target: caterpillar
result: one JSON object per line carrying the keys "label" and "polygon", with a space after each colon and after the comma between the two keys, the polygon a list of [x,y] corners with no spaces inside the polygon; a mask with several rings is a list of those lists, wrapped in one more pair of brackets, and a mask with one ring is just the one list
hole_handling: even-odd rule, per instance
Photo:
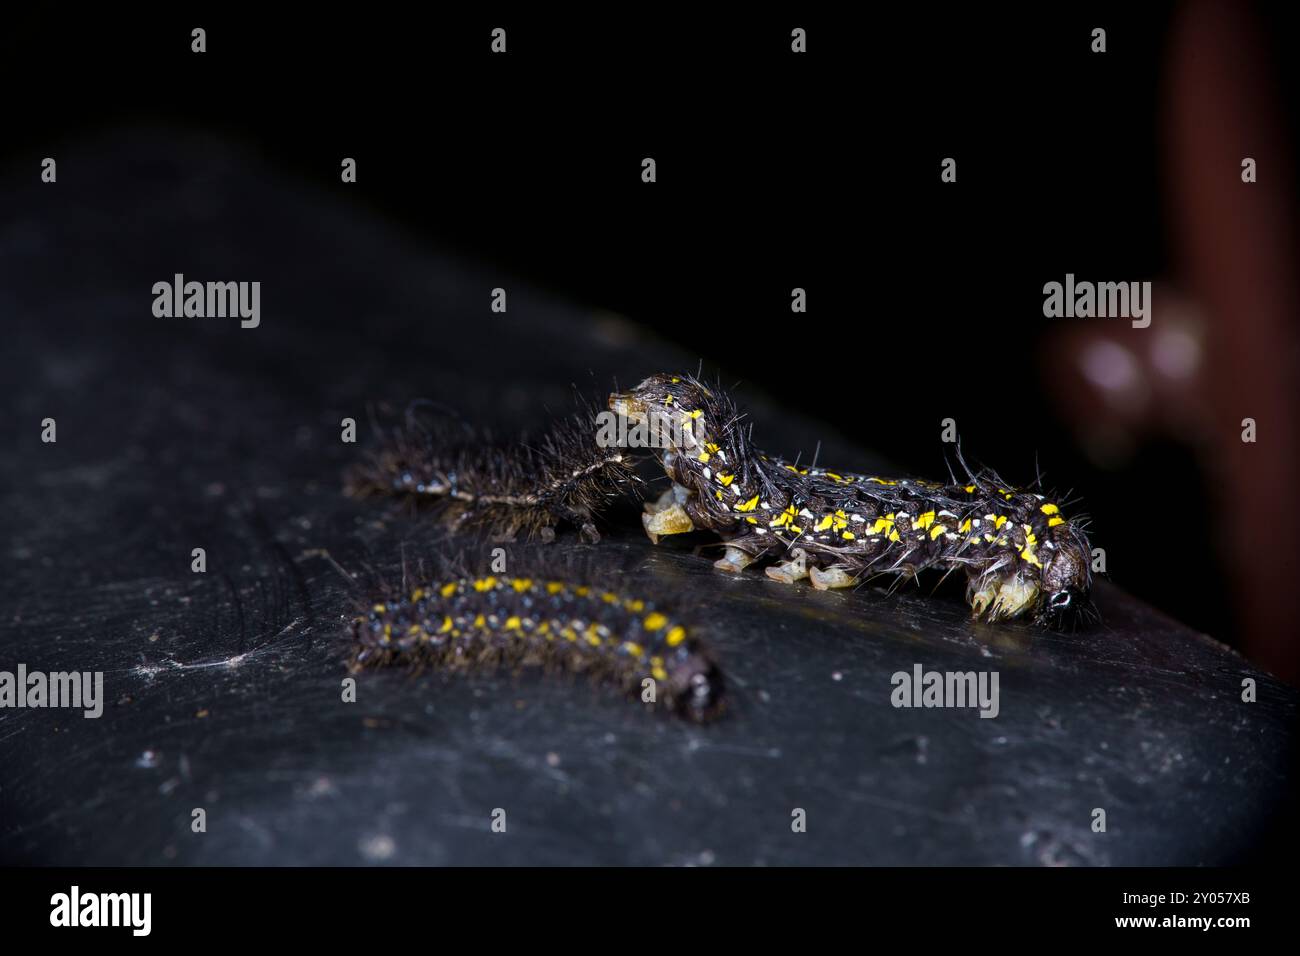
{"label": "caterpillar", "polygon": [[404,425],[381,431],[379,445],[345,475],[345,492],[356,497],[385,496],[436,506],[443,522],[453,530],[485,530],[496,541],[513,541],[520,537],[552,542],[561,523],[576,526],[584,543],[596,543],[600,537],[594,519],[613,497],[635,492],[638,482],[632,457],[623,449],[599,447],[595,439],[594,410],[584,405],[575,415],[560,419],[534,441],[525,435],[506,443],[485,431],[439,417],[426,423],[408,412]]}
{"label": "caterpillar", "polygon": [[1082,518],[1067,519],[1058,500],[1008,485],[989,469],[974,473],[962,463],[968,479],[944,483],[913,479],[893,479],[801,465],[763,454],[754,446],[732,399],[689,375],[659,375],[647,378],[631,390],[609,395],[609,410],[656,434],[655,453],[673,485],[656,501],[646,502],[642,521],[650,540],[701,529],[719,533],[726,553],[714,566],[726,572],[739,572],[758,561],[780,560],[764,568],[768,577],[788,585],[807,578],[816,589],[846,587],[883,573],[910,580],[926,569],[963,570],[967,577],[966,596],[974,618],[995,621],[1025,617],[1050,627],[1091,614],[1091,551]]}
{"label": "caterpillar", "polygon": [[646,599],[630,597],[573,580],[488,575],[449,577],[409,590],[382,592],[351,623],[353,669],[394,664],[435,667],[441,669],[532,667],[585,674],[631,694],[648,678],[655,680],[656,698],[671,712],[699,723],[721,715],[725,702],[724,678],[707,646],[679,619]]}

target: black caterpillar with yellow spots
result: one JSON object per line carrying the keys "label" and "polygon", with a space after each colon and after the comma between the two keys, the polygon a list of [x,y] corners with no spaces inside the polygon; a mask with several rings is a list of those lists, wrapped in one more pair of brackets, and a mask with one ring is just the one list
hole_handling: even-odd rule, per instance
{"label": "black caterpillar with yellow spots", "polygon": [[526,667],[585,674],[598,681],[614,685],[627,694],[640,693],[647,677],[655,681],[656,702],[687,719],[704,722],[720,714],[724,705],[724,680],[710,652],[682,621],[655,607],[655,603],[572,581],[540,577],[449,577],[414,589],[382,594],[352,621],[354,668],[392,664],[436,667],[440,669]]}
{"label": "black caterpillar with yellow spots", "polygon": [[727,552],[714,566],[737,573],[756,561],[778,559],[765,573],[786,584],[807,578],[818,589],[850,586],[882,574],[914,579],[922,570],[965,571],[972,616],[992,621],[1024,617],[1055,627],[1079,615],[1091,616],[1091,551],[1082,520],[1066,518],[1059,502],[1039,493],[1008,487],[993,471],[967,472],[966,482],[941,483],[910,479],[898,480],[799,465],[764,455],[754,447],[731,398],[690,376],[653,375],[631,390],[610,395],[609,408],[655,436],[656,453],[673,485],[657,502],[647,503],[642,523],[651,539],[701,529],[719,533]]}
{"label": "black caterpillar with yellow spots", "polygon": [[584,541],[594,544],[600,537],[594,518],[611,498],[634,493],[638,482],[630,456],[620,448],[602,448],[597,444],[593,409],[585,407],[573,415],[555,422],[548,431],[534,438],[525,435],[507,443],[486,431],[444,418],[425,421],[408,414],[403,425],[382,431],[377,448],[345,477],[345,490],[356,497],[385,496],[431,506],[450,529],[484,531],[497,542],[524,539],[554,540],[556,527],[564,523],[575,525]]}

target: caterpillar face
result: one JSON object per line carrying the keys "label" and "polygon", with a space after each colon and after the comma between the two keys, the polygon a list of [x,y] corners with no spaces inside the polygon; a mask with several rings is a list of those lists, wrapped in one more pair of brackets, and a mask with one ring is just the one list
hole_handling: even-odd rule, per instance
{"label": "caterpillar face", "polygon": [[1056,627],[1089,612],[1089,597],[1091,589],[1091,550],[1086,537],[1072,523],[1066,522],[1049,529],[1049,537],[1054,546],[1042,572],[1042,597],[1037,611],[1039,619]]}
{"label": "caterpillar face", "polygon": [[993,621],[1024,617],[1053,626],[1089,608],[1091,551],[1082,529],[1045,495],[1009,487],[993,472],[968,473],[968,484],[885,478],[783,461],[754,449],[728,395],[713,392],[690,376],[654,375],[627,392],[610,395],[610,408],[634,421],[659,425],[658,456],[673,486],[656,502],[647,502],[643,523],[653,542],[665,535],[703,529],[718,532],[728,547],[716,567],[735,573],[760,560],[778,559],[765,573],[784,584],[807,579],[819,589],[849,586],[882,575],[914,579],[923,569],[964,570],[968,579],[968,599],[975,617]]}

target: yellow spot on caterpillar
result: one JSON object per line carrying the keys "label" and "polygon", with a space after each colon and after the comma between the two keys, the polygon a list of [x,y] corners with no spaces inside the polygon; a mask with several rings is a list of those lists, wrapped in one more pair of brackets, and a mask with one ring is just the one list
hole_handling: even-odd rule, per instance
{"label": "yellow spot on caterpillar", "polygon": [[437,633],[446,633],[451,630],[453,626],[453,622],[451,616],[445,616],[442,625]]}
{"label": "yellow spot on caterpillar", "polygon": [[1032,532],[1028,525],[1023,525],[1026,535],[1026,544],[1019,551],[1021,558],[1027,562],[1036,566],[1041,569],[1043,565],[1036,555],[1035,548],[1037,541],[1036,537]]}
{"label": "yellow spot on caterpillar", "polygon": [[1064,524],[1064,519],[1058,516],[1054,516],[1049,519],[1048,524],[1049,527],[1053,527],[1060,524]]}
{"label": "yellow spot on caterpillar", "polygon": [[813,530],[816,532],[821,532],[827,530],[831,525],[833,520],[831,515],[827,514],[815,525]]}
{"label": "yellow spot on caterpillar", "polygon": [[523,579],[517,578],[512,580],[512,586],[516,592],[521,593],[531,589],[533,585],[532,579]]}
{"label": "yellow spot on caterpillar", "polygon": [[888,536],[888,540],[892,542],[896,542],[900,541],[900,537],[898,531],[893,529]]}
{"label": "yellow spot on caterpillar", "polygon": [[958,527],[958,531],[961,533],[965,533],[971,530],[972,524],[971,519],[967,517]]}
{"label": "yellow spot on caterpillar", "polygon": [[601,598],[604,603],[611,604],[616,603],[619,599],[617,595],[611,592],[604,592],[601,596]]}
{"label": "yellow spot on caterpillar", "polygon": [[932,510],[923,513],[919,515],[912,525],[913,530],[924,529],[930,527],[936,519],[936,512]]}
{"label": "yellow spot on caterpillar", "polygon": [[686,636],[686,632],[684,628],[680,626],[675,626],[669,630],[665,640],[668,647],[675,647],[682,643]]}
{"label": "yellow spot on caterpillar", "polygon": [[801,534],[803,530],[801,526],[790,524],[790,531],[796,534]]}
{"label": "yellow spot on caterpillar", "polygon": [[668,394],[665,399],[664,404],[672,404],[674,400],[673,395]]}
{"label": "yellow spot on caterpillar", "polygon": [[421,588],[418,588],[412,592],[410,600],[414,603],[422,600],[425,595],[425,591]]}
{"label": "yellow spot on caterpillar", "polygon": [[753,525],[757,525],[757,518],[750,516],[746,518],[747,523]]}
{"label": "yellow spot on caterpillar", "polygon": [[698,420],[702,415],[702,410],[696,409],[689,412],[689,417],[694,420]]}
{"label": "yellow spot on caterpillar", "polygon": [[703,450],[696,459],[701,463],[708,463],[711,457],[709,452]]}
{"label": "yellow spot on caterpillar", "polygon": [[774,528],[790,525],[797,513],[792,504],[786,508],[780,515],[769,523],[769,527]]}
{"label": "yellow spot on caterpillar", "polygon": [[1060,513],[1057,504],[1047,503],[1040,507],[1041,512],[1046,515],[1054,515]]}
{"label": "yellow spot on caterpillar", "polygon": [[385,604],[380,603],[373,606],[372,611],[378,613],[384,613],[387,609]]}
{"label": "yellow spot on caterpillar", "polygon": [[585,637],[588,644],[593,647],[598,647],[602,642],[600,637],[593,631],[589,630]]}
{"label": "yellow spot on caterpillar", "polygon": [[631,599],[626,601],[624,606],[627,611],[634,613],[640,613],[644,608],[644,601],[640,599]]}
{"label": "yellow spot on caterpillar", "polygon": [[497,579],[493,577],[479,579],[474,582],[475,591],[482,592],[493,589],[497,584]]}
{"label": "yellow spot on caterpillar", "polygon": [[855,540],[855,536],[852,532],[844,531],[841,536],[843,540],[847,540],[850,541]]}
{"label": "yellow spot on caterpillar", "polygon": [[450,597],[455,594],[458,588],[458,584],[455,582],[451,582],[444,585],[439,592],[442,597]]}
{"label": "yellow spot on caterpillar", "polygon": [[1002,527],[1008,520],[1006,516],[997,516],[994,521],[994,525],[995,529],[1001,529]]}
{"label": "yellow spot on caterpillar", "polygon": [[891,514],[890,516],[877,518],[873,526],[873,533],[882,533],[892,528],[895,525]]}
{"label": "yellow spot on caterpillar", "polygon": [[628,641],[624,643],[624,647],[632,656],[641,657],[644,653],[643,649],[638,643]]}
{"label": "yellow spot on caterpillar", "polygon": [[932,540],[934,540],[947,531],[947,527],[941,523],[939,524],[935,524],[930,530],[930,536]]}
{"label": "yellow spot on caterpillar", "polygon": [[664,681],[668,679],[668,674],[662,666],[653,666],[651,672],[653,677],[659,681]]}
{"label": "yellow spot on caterpillar", "polygon": [[964,486],[964,490],[968,493],[974,493],[976,489],[975,485],[971,484],[971,485]]}
{"label": "yellow spot on caterpillar", "polygon": [[717,443],[711,442],[706,442],[704,447],[706,451],[712,454],[719,453],[720,447]]}
{"label": "yellow spot on caterpillar", "polygon": [[587,597],[590,593],[590,588],[584,585],[576,587],[574,593],[580,597]]}
{"label": "yellow spot on caterpillar", "polygon": [[721,489],[715,492],[715,496],[717,500],[722,500],[723,496]]}
{"label": "yellow spot on caterpillar", "polygon": [[646,630],[655,631],[662,629],[667,623],[667,618],[661,613],[657,612],[653,612],[644,619],[643,626]]}
{"label": "yellow spot on caterpillar", "polygon": [[475,617],[473,624],[475,628],[483,628],[486,622],[485,615],[480,614]]}
{"label": "yellow spot on caterpillar", "polygon": [[756,495],[744,503],[736,504],[733,509],[738,512],[748,512],[752,511],[757,507],[759,500],[759,495]]}
{"label": "yellow spot on caterpillar", "polygon": [[680,382],[682,380],[678,377],[673,377],[671,378],[671,382],[675,384]]}
{"label": "yellow spot on caterpillar", "polygon": [[517,630],[521,629],[522,625],[521,619],[517,616],[511,616],[505,621],[505,630]]}
{"label": "yellow spot on caterpillar", "polygon": [[734,480],[733,474],[717,473],[717,480],[725,487],[729,487]]}
{"label": "yellow spot on caterpillar", "polygon": [[548,594],[553,595],[560,593],[564,590],[565,586],[562,582],[552,581],[547,583],[546,588]]}
{"label": "yellow spot on caterpillar", "polygon": [[408,633],[411,634],[419,633],[421,629],[419,623],[412,623],[408,628]]}

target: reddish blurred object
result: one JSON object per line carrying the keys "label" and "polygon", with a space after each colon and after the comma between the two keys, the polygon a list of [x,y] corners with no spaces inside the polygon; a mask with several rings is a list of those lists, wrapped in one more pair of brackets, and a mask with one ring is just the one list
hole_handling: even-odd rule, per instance
{"label": "reddish blurred object", "polygon": [[[1048,382],[1075,425],[1083,448],[1099,467],[1114,469],[1124,465],[1141,442],[1161,433],[1191,444],[1202,445],[1212,440],[1213,410],[1207,396],[1207,321],[1189,299],[1167,286],[1156,285],[1153,290],[1153,314],[1159,318],[1148,328],[1135,328],[1123,321],[1086,321],[1060,328],[1049,340],[1054,373]],[[1058,362],[1061,354],[1072,357],[1069,363]]]}
{"label": "reddish blurred object", "polygon": [[[1047,343],[1052,352],[1076,357],[1071,372],[1052,383],[1094,460],[1113,467],[1155,432],[1195,445],[1221,498],[1215,511],[1218,538],[1224,543],[1243,651],[1282,679],[1300,684],[1300,510],[1293,505],[1300,488],[1300,321],[1292,157],[1288,148],[1284,118],[1268,68],[1269,52],[1253,12],[1245,6],[1207,0],[1182,7],[1173,25],[1165,76],[1163,111],[1168,217],[1178,285],[1155,288],[1151,327],[1141,330],[1117,321],[1086,321],[1057,330]],[[1242,163],[1248,157],[1256,160],[1257,182],[1243,182]],[[1255,420],[1256,442],[1243,441],[1243,419]]]}

